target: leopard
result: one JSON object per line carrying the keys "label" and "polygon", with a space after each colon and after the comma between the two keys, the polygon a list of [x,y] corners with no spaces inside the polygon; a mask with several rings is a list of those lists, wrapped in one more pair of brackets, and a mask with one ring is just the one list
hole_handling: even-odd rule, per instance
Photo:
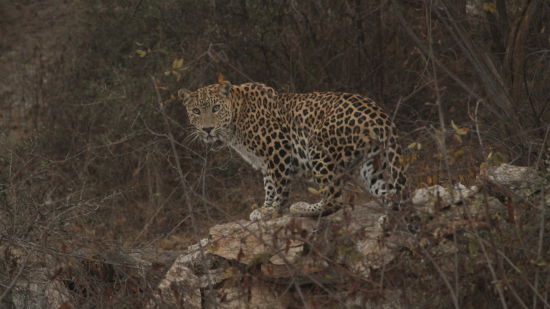
{"label": "leopard", "polygon": [[358,179],[363,190],[384,201],[394,201],[403,191],[406,181],[402,150],[395,124],[382,107],[364,95],[342,92],[316,92],[302,93],[280,92],[264,83],[252,82],[235,85],[225,80],[192,91],[182,88],[177,91],[177,97],[185,107],[190,124],[196,137],[207,143],[220,142],[231,147],[255,169],[262,172],[265,195],[263,205],[252,211],[249,216],[251,221],[267,220],[281,215],[288,202],[291,182],[298,175],[310,175],[319,188],[320,201],[313,203],[297,201],[288,208],[292,216],[314,217],[333,213],[344,205],[343,192],[346,179],[350,177]]}

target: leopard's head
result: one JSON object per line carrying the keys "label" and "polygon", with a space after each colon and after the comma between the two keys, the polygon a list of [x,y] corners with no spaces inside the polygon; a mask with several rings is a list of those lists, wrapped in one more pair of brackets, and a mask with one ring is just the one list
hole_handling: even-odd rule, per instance
{"label": "leopard's head", "polygon": [[230,124],[232,116],[230,106],[230,100],[232,84],[228,81],[223,81],[222,83],[207,86],[192,92],[185,89],[179,89],[178,95],[186,108],[191,125],[197,130],[193,133],[200,137],[207,142],[213,142],[223,137]]}

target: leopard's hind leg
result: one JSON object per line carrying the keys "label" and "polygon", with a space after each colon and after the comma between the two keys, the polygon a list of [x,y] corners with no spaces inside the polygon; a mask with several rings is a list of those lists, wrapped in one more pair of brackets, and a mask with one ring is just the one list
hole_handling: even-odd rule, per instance
{"label": "leopard's hind leg", "polygon": [[342,205],[340,199],[342,196],[342,189],[343,181],[342,177],[337,177],[338,173],[338,166],[332,158],[322,151],[312,151],[311,155],[312,161],[312,169],[315,182],[319,185],[322,198],[319,202],[311,204],[306,202],[298,202],[293,204],[290,208],[290,214],[298,216],[319,216],[331,213],[339,209]]}
{"label": "leopard's hind leg", "polygon": [[380,198],[383,203],[388,202],[396,197],[400,198],[405,184],[405,178],[402,164],[401,151],[398,145],[384,147],[376,146],[369,149],[366,159],[361,165],[359,171],[359,177],[362,181],[366,190],[376,198]]}

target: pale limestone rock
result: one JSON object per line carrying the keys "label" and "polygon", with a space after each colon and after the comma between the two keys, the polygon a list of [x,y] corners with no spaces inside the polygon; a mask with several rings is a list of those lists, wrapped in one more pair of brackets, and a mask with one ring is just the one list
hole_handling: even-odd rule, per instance
{"label": "pale limestone rock", "polygon": [[57,308],[64,306],[67,308],[74,308],[68,291],[64,285],[59,280],[50,280],[49,270],[45,268],[33,270],[32,278],[21,278],[16,284],[11,292],[11,301],[15,309],[28,309]]}
{"label": "pale limestone rock", "polygon": [[[382,268],[396,258],[396,249],[400,248],[408,241],[398,233],[388,236],[380,223],[380,218],[385,216],[386,210],[374,201],[365,205],[341,210],[329,216],[320,218],[304,218],[287,216],[260,222],[239,221],[213,226],[209,232],[209,239],[188,248],[185,253],[176,260],[159,286],[159,299],[169,304],[179,304],[183,302],[190,307],[198,305],[202,293],[203,308],[287,308],[290,298],[281,292],[278,285],[270,282],[302,284],[310,283],[337,284],[340,277],[338,269],[331,267],[330,259],[354,272],[368,277],[370,270]],[[228,268],[240,264],[252,265],[259,264],[262,281],[256,276],[252,283],[244,281]],[[334,233],[348,240],[341,247],[333,241]],[[173,291],[187,291],[180,299],[175,298]],[[317,246],[316,251],[311,251],[311,246]],[[212,258],[217,258],[218,262],[212,262]],[[338,253],[334,257],[335,249]]]}
{"label": "pale limestone rock", "polygon": [[[176,260],[158,286],[158,295],[149,303],[148,308],[156,308],[166,304],[176,306],[181,306],[185,308],[196,309],[202,308],[201,303],[200,279],[195,275],[191,269],[181,263],[180,261]],[[184,260],[185,258],[180,259]]]}
{"label": "pale limestone rock", "polygon": [[[485,179],[491,183],[498,186],[502,186],[510,190],[516,195],[525,198],[531,198],[535,193],[542,192],[544,195],[543,199],[545,205],[550,205],[550,187],[548,181],[548,172],[544,175],[539,174],[534,168],[530,167],[515,166],[508,164],[502,164],[495,168],[489,168],[482,179]],[[541,200],[535,202],[540,205]],[[550,156],[544,159],[549,160]],[[547,166],[550,164],[543,163]]]}
{"label": "pale limestone rock", "polygon": [[205,309],[234,309],[247,308],[249,302],[248,299],[248,294],[244,288],[240,287],[221,287],[220,289],[215,291],[216,297],[212,300],[206,303]]}
{"label": "pale limestone rock", "polygon": [[487,174],[487,178],[490,182],[513,189],[520,189],[528,187],[535,186],[542,184],[543,180],[534,168],[526,166],[517,166],[504,163],[495,168],[489,168]]}
{"label": "pale limestone rock", "polygon": [[307,278],[313,276],[322,272],[328,268],[329,264],[325,260],[319,259],[315,259],[308,256],[300,259],[299,261],[293,264],[281,264],[265,263],[261,265],[261,271],[263,275],[269,278],[277,279],[288,278],[292,278],[301,277],[301,282],[307,281]]}
{"label": "pale limestone rock", "polygon": [[219,269],[214,269],[206,271],[206,273],[200,276],[199,279],[201,286],[201,288],[207,288],[211,286],[213,286],[231,277],[232,273],[225,268],[217,268]]}
{"label": "pale limestone rock", "polygon": [[236,260],[242,263],[247,264],[269,260],[273,256],[282,253],[292,252],[287,258],[293,259],[301,252],[303,243],[300,239],[301,235],[307,235],[313,232],[316,225],[316,220],[309,218],[302,218],[282,217],[268,221],[249,222],[244,220],[215,226],[210,229],[210,238],[211,244],[209,250],[210,253],[231,260]]}
{"label": "pale limestone rock", "polygon": [[395,250],[387,246],[387,243],[384,243],[375,238],[368,238],[358,242],[356,245],[357,255],[348,262],[352,270],[360,274],[364,277],[370,277],[370,269],[379,269],[391,262],[395,257]]}
{"label": "pale limestone rock", "polygon": [[227,259],[236,260],[245,264],[260,263],[262,273],[268,278],[281,278],[300,277],[307,282],[307,277],[327,270],[328,263],[320,257],[313,255],[303,256],[303,242],[300,237],[318,233],[321,238],[327,225],[336,224],[344,221],[348,222],[337,232],[349,235],[359,233],[363,236],[355,242],[350,251],[345,249],[339,261],[366,276],[371,268],[379,268],[394,259],[395,243],[379,241],[384,231],[379,222],[384,215],[384,210],[377,202],[372,202],[365,205],[339,211],[329,216],[318,219],[314,218],[306,218],[284,217],[264,222],[250,223],[246,221],[242,221],[215,226],[210,230],[211,246],[209,252]]}
{"label": "pale limestone rock", "polygon": [[207,289],[217,284],[230,277],[231,273],[227,271],[224,265],[216,265],[216,258],[209,254],[207,250],[209,243],[209,239],[203,239],[196,244],[189,246],[185,252],[177,257],[163,279],[159,284],[157,288],[159,295],[149,304],[149,308],[155,308],[162,304],[172,306],[179,306],[183,305],[187,308],[201,308],[201,289]]}
{"label": "pale limestone rock", "polygon": [[206,253],[209,242],[208,239],[201,239],[199,242],[193,245],[189,246],[185,252],[181,255],[178,258],[179,263],[186,265],[189,265],[197,263]]}
{"label": "pale limestone rock", "polygon": [[427,188],[423,188],[416,190],[412,199],[413,204],[421,207],[430,213],[432,213],[438,210],[436,206],[446,206],[458,203],[472,196],[479,191],[478,186],[473,186],[468,188],[461,184],[457,184],[449,188],[445,188],[439,185],[435,185]]}
{"label": "pale limestone rock", "polygon": [[279,252],[272,256],[269,260],[270,263],[277,265],[285,265],[289,263],[294,263],[300,256],[303,251],[303,243],[299,243],[292,246],[288,246],[286,250]]}

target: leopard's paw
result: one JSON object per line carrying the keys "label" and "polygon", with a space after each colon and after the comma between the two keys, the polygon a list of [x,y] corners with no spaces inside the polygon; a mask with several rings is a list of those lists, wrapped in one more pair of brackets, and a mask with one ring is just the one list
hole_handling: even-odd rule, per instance
{"label": "leopard's paw", "polygon": [[259,208],[252,211],[249,217],[251,221],[264,221],[269,220],[278,216],[278,210],[273,207],[264,207],[266,206]]}
{"label": "leopard's paw", "polygon": [[290,208],[290,214],[296,216],[316,216],[321,215],[324,211],[324,207],[318,204],[320,203],[311,204],[306,202],[300,201],[302,202],[297,202],[293,204]]}

